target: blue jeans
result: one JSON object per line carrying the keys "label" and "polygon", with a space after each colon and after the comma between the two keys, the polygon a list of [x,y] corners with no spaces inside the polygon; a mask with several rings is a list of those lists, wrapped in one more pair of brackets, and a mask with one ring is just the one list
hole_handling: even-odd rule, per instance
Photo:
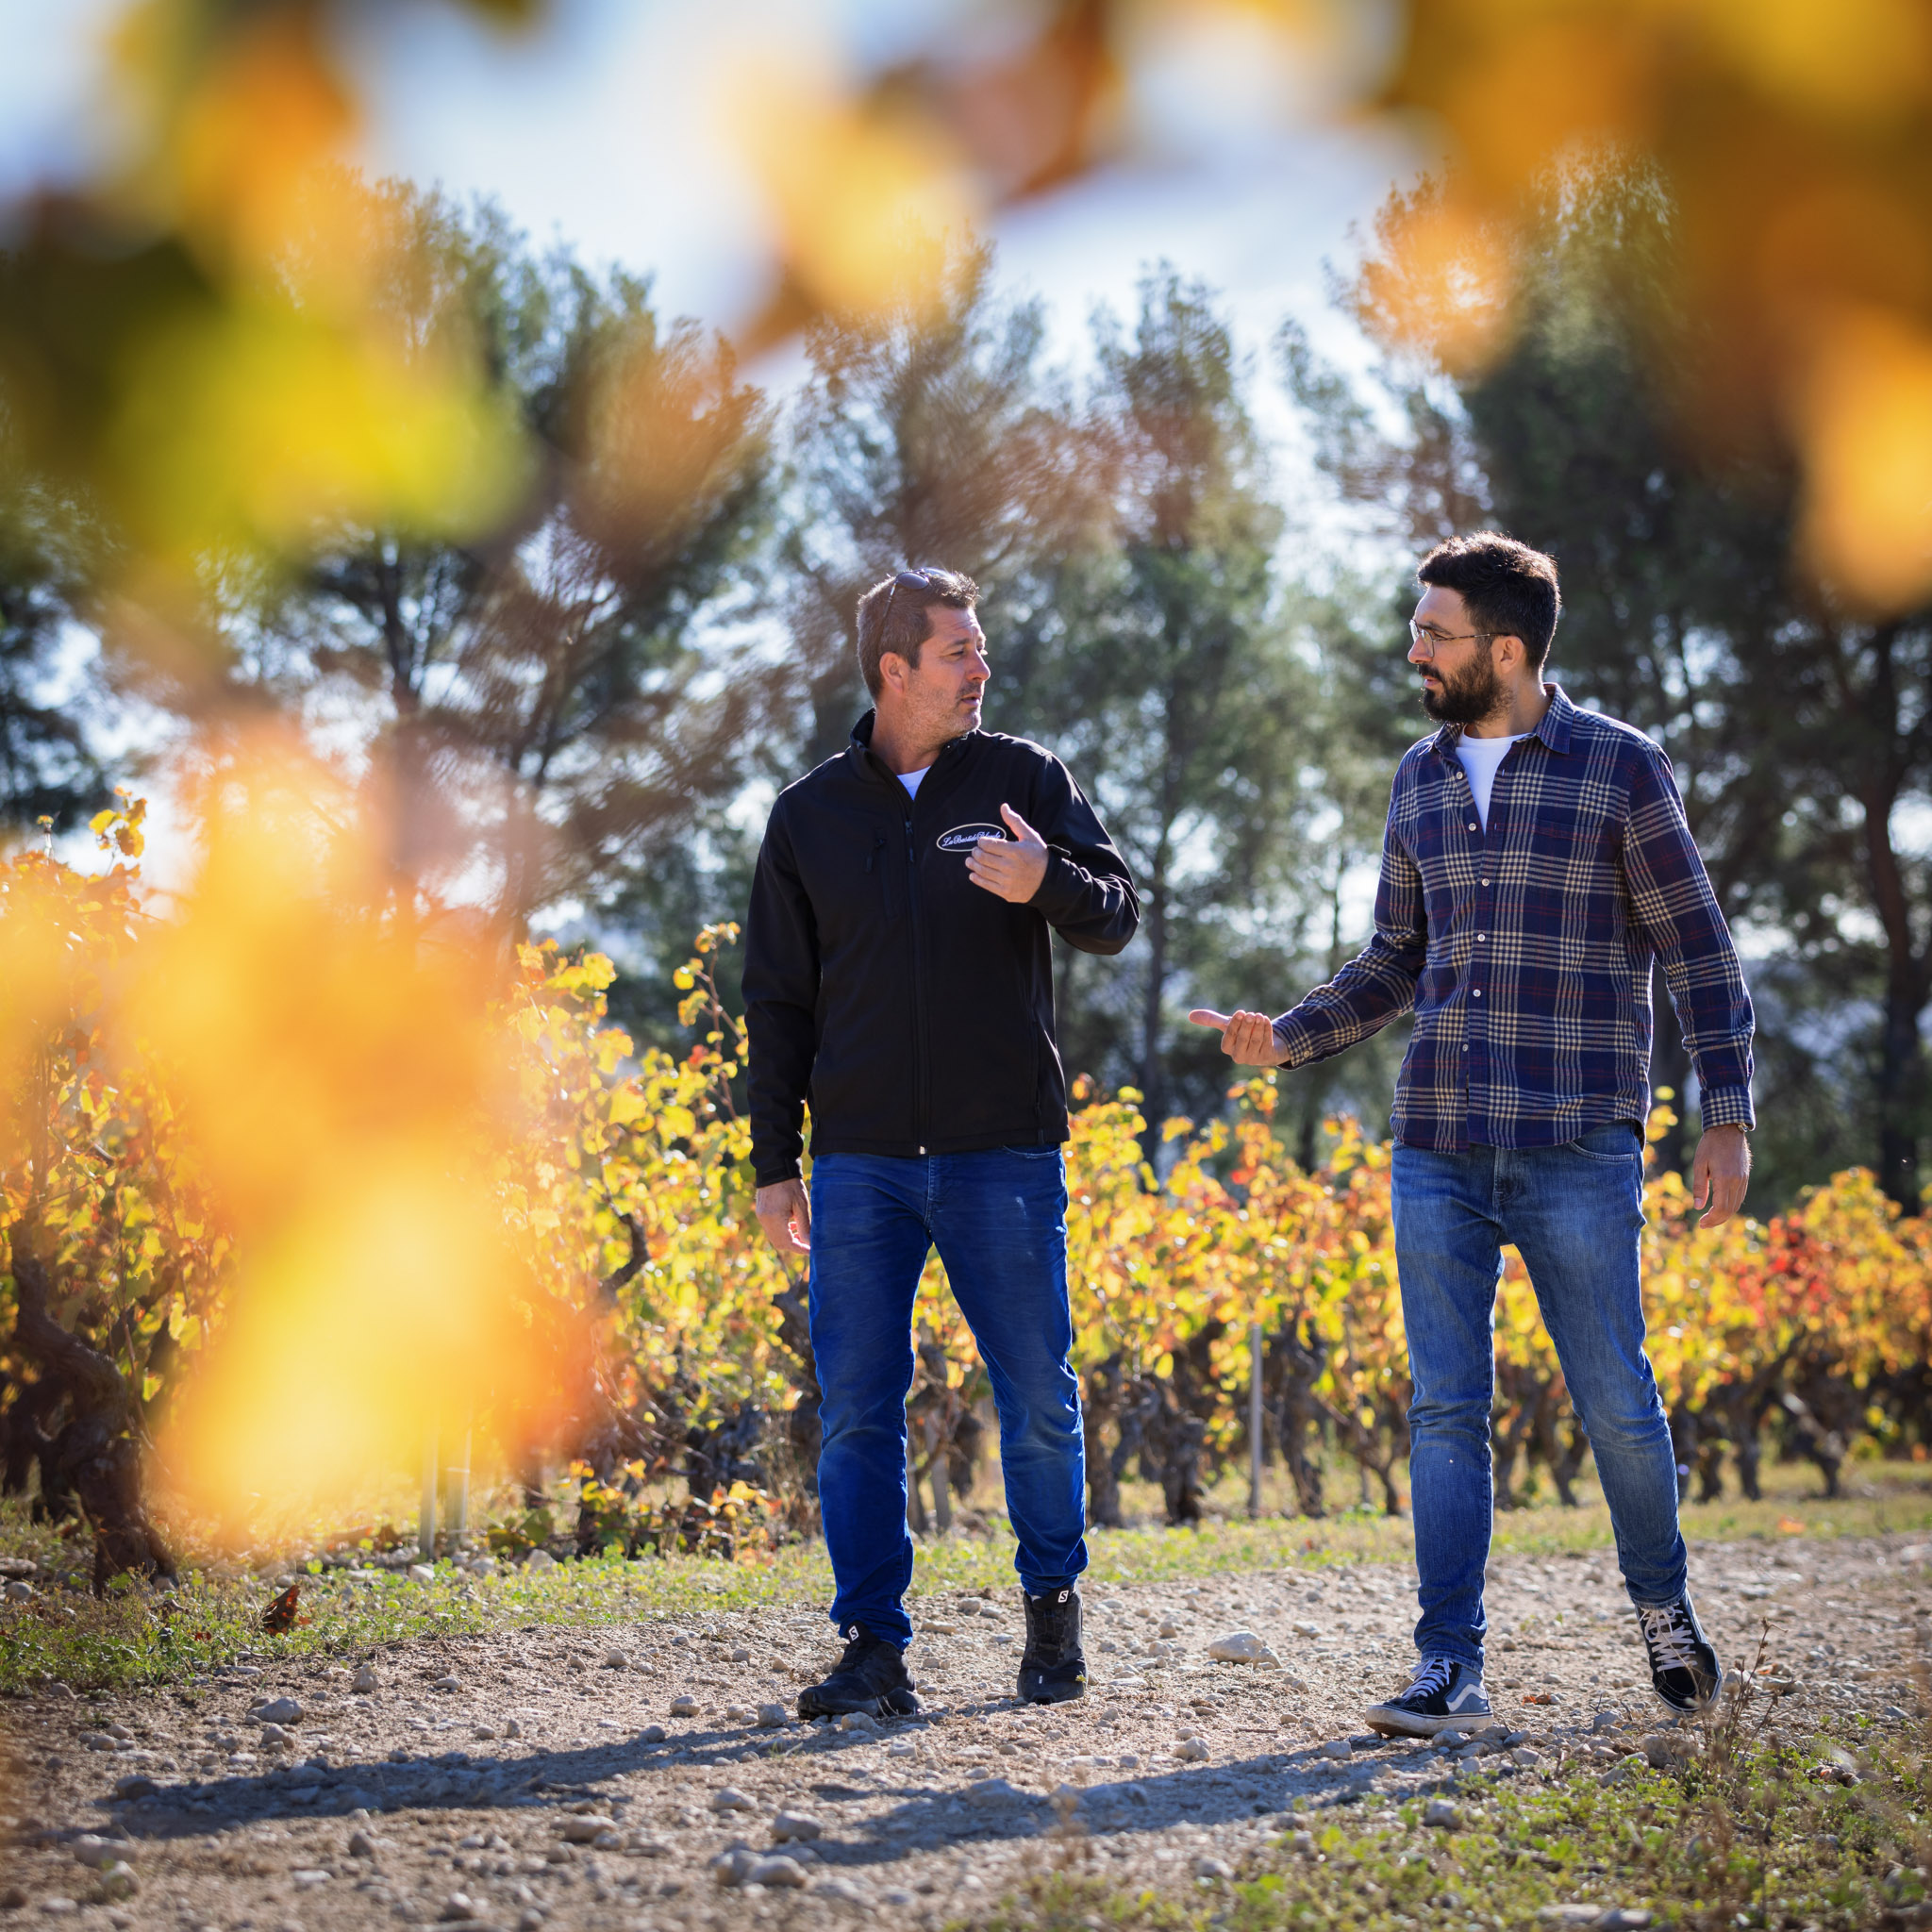
{"label": "blue jeans", "polygon": [[912,1632],[901,1602],[912,1574],[913,1550],[907,1527],[906,1402],[914,1369],[910,1316],[928,1249],[936,1246],[989,1374],[1000,1421],[1002,1464],[1021,1583],[1031,1595],[1064,1587],[1084,1570],[1084,1447],[1077,1379],[1067,1359],[1073,1340],[1066,1267],[1064,1164],[1058,1148],[1009,1148],[917,1158],[827,1153],[811,1167],[810,1335],[822,1395],[821,1507],[836,1585],[831,1619],[845,1633],[855,1625],[905,1648]]}
{"label": "blue jeans", "polygon": [[1505,1242],[1522,1253],[1573,1402],[1590,1440],[1629,1594],[1640,1605],[1669,1601],[1686,1589],[1687,1556],[1678,1526],[1675,1455],[1644,1342],[1639,1264],[1642,1171],[1641,1141],[1634,1125],[1611,1124],[1559,1146],[1522,1151],[1474,1145],[1464,1153],[1439,1153],[1397,1143],[1392,1159],[1393,1224],[1412,1379],[1410,1474],[1422,1612],[1414,1636],[1422,1655],[1457,1657],[1481,1669],[1485,1629],[1483,1583],[1492,1527],[1493,1307]]}

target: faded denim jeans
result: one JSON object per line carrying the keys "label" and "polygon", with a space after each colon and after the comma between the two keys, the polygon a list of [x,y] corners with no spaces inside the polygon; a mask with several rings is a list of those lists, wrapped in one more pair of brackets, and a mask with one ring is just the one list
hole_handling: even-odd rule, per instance
{"label": "faded denim jeans", "polygon": [[1637,1605],[1667,1602],[1686,1590],[1687,1555],[1678,1525],[1675,1454],[1644,1343],[1639,1260],[1642,1177],[1641,1139],[1634,1125],[1616,1123],[1559,1146],[1523,1150],[1474,1146],[1457,1154],[1396,1145],[1392,1160],[1393,1223],[1412,1379],[1410,1478],[1422,1609],[1414,1635],[1421,1655],[1452,1657],[1481,1669],[1486,1624],[1482,1589],[1492,1530],[1493,1310],[1505,1243],[1522,1253],[1574,1405],[1589,1437],[1629,1595]]}
{"label": "faded denim jeans", "polygon": [[1084,1445],[1077,1380],[1068,1359],[1073,1339],[1067,1285],[1064,1163],[1058,1146],[907,1158],[827,1153],[811,1169],[810,1335],[822,1393],[821,1507],[837,1588],[830,1617],[843,1633],[855,1625],[905,1648],[912,1632],[901,1600],[913,1574],[913,1548],[907,1529],[906,1400],[913,1377],[912,1307],[928,1251],[936,1246],[988,1370],[999,1416],[1002,1465],[1020,1580],[1030,1595],[1063,1588],[1084,1570]]}

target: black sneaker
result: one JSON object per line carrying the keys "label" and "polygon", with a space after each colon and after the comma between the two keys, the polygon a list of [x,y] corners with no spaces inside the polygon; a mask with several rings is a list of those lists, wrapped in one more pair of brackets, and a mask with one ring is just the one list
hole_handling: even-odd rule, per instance
{"label": "black sneaker", "polygon": [[798,1695],[797,1709],[801,1719],[861,1711],[878,1717],[911,1715],[920,1707],[900,1650],[890,1641],[871,1636],[862,1628],[855,1628],[838,1663],[821,1683],[807,1688]]}
{"label": "black sneaker", "polygon": [[1478,1670],[1458,1659],[1438,1657],[1424,1658],[1416,1666],[1409,1687],[1391,1699],[1369,1707],[1364,1719],[1370,1728],[1381,1735],[1425,1738],[1452,1728],[1488,1727],[1494,1719]]}
{"label": "black sneaker", "polygon": [[1679,1713],[1699,1714],[1711,1707],[1722,1693],[1725,1677],[1721,1661],[1702,1628],[1688,1592],[1668,1604],[1636,1606],[1637,1615],[1649,1659],[1654,1689],[1662,1700]]}
{"label": "black sneaker", "polygon": [[1088,1678],[1081,1641],[1081,1600],[1076,1587],[1070,1587],[1037,1597],[1023,1592],[1028,1636],[1018,1672],[1018,1696],[1026,1703],[1053,1703],[1084,1697]]}

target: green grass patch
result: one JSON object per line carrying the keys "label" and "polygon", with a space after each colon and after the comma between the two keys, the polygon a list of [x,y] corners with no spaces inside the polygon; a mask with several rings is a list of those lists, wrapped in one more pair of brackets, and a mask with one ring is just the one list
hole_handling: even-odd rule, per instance
{"label": "green grass patch", "polygon": [[1183,1932],[1290,1932],[1317,1927],[1386,1932],[1415,1924],[1477,1927],[1480,1932],[1536,1924],[1546,1908],[1574,1905],[1651,1913],[1654,1923],[1703,1927],[1815,1926],[1829,1932],[1887,1923],[1887,1912],[1907,1912],[1926,1896],[1925,1761],[1915,1748],[1876,1744],[1861,1756],[1860,1782],[1851,1789],[1812,1775],[1832,1748],[1821,1738],[1792,1748],[1749,1747],[1679,1774],[1624,1773],[1607,1785],[1589,1773],[1550,1787],[1472,1779],[1456,1795],[1460,1823],[1454,1830],[1425,1825],[1425,1800],[1339,1807],[1300,1817],[1232,1876],[1151,1891],[1109,1878],[1107,1859],[1074,1832],[1061,1832],[1032,1883],[972,1920],[991,1932],[1105,1932],[1111,1927]]}

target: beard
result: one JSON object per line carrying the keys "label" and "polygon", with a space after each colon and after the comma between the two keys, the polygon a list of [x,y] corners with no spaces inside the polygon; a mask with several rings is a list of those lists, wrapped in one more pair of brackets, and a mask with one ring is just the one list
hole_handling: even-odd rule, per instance
{"label": "beard", "polygon": [[1491,644],[1485,642],[1479,654],[1458,677],[1442,676],[1441,691],[1431,691],[1425,684],[1421,693],[1422,706],[1428,717],[1437,723],[1464,726],[1478,723],[1505,708],[1508,695],[1493,666]]}

